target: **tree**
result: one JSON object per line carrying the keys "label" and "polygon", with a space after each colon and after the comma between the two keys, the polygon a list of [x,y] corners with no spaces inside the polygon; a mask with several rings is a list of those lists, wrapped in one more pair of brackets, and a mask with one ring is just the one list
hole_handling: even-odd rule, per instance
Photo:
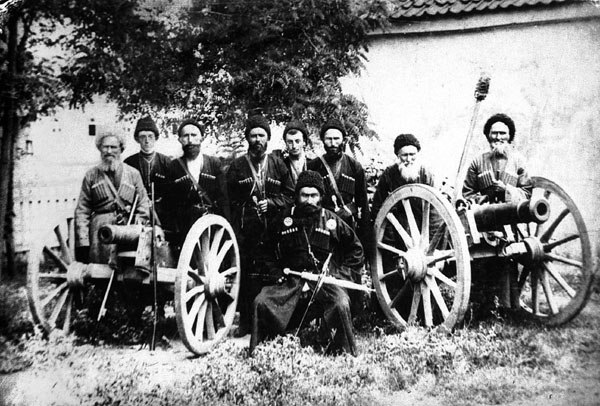
{"label": "tree", "polygon": [[[39,116],[51,113],[55,107],[67,104],[74,108],[90,103],[94,95],[103,94],[117,103],[123,114],[153,111],[163,113],[176,112],[180,115],[192,115],[208,124],[223,143],[233,153],[241,135],[232,131],[240,126],[248,111],[259,110],[276,122],[283,122],[292,117],[302,118],[315,127],[325,119],[334,116],[345,121],[354,146],[358,146],[359,136],[374,136],[367,123],[368,112],[366,106],[351,96],[342,94],[339,79],[347,74],[359,72],[365,57],[367,33],[374,24],[380,24],[386,17],[385,1],[380,0],[353,3],[347,0],[200,0],[190,9],[169,7],[169,3],[150,2],[151,7],[138,0],[42,0],[11,3],[12,12],[0,37],[0,61],[2,124],[2,148],[0,196],[0,241],[10,241],[10,218],[7,214],[12,195],[10,174],[13,163],[12,151],[19,129]],[[39,45],[62,50],[54,59],[39,58],[34,51]],[[0,259],[4,247],[0,243]]]}

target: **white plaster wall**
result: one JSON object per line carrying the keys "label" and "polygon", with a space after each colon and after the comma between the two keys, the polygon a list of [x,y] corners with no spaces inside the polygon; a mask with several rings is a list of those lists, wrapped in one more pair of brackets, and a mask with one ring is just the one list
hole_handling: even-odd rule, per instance
{"label": "white plaster wall", "polygon": [[423,146],[422,157],[440,176],[448,176],[453,182],[474,107],[473,89],[482,70],[491,76],[490,93],[481,106],[473,144],[468,156],[472,157],[488,147],[481,131],[485,121],[492,113],[505,112],[513,118],[517,128],[515,144],[528,157],[530,173],[550,178],[566,189],[576,201],[586,220],[588,228],[597,247],[600,224],[600,174],[598,162],[600,158],[600,40],[600,19],[456,34],[383,37],[373,38],[365,70],[360,77],[346,78],[343,84],[346,92],[352,93],[368,105],[372,121],[383,141],[370,146],[387,165],[394,160],[392,146],[395,136],[403,132],[411,132],[419,137]]}

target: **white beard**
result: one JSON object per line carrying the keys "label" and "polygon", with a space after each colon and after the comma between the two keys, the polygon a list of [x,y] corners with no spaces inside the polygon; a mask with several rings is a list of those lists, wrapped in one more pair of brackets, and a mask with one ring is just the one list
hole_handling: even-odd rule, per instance
{"label": "white beard", "polygon": [[116,160],[108,161],[103,160],[99,165],[102,171],[107,172],[116,172],[116,171],[121,163],[120,162]]}
{"label": "white beard", "polygon": [[512,147],[508,144],[500,144],[493,147],[492,148],[492,155],[496,157],[508,157],[508,154]]}
{"label": "white beard", "polygon": [[410,165],[406,165],[401,163],[398,164],[402,180],[406,183],[418,183],[420,176],[421,165],[417,163],[414,163]]}

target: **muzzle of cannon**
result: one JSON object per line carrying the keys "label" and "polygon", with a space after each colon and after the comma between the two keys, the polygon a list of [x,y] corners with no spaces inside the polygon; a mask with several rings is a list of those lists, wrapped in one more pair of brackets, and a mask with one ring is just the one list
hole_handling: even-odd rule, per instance
{"label": "muzzle of cannon", "polygon": [[473,208],[473,213],[476,224],[479,231],[487,231],[500,230],[505,225],[521,223],[542,223],[549,219],[550,213],[550,208],[548,200],[544,198],[539,198],[513,203],[504,203],[476,206]]}
{"label": "muzzle of cannon", "polygon": [[137,244],[143,231],[143,225],[103,225],[98,231],[98,236],[101,242],[105,244],[121,244],[132,245]]}

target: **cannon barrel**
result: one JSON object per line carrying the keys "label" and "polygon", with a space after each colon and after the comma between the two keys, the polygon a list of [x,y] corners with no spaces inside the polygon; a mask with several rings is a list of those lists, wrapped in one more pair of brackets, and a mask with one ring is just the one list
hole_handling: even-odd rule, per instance
{"label": "cannon barrel", "polygon": [[143,230],[143,225],[103,225],[98,231],[98,235],[101,242],[105,244],[137,244],[140,236]]}
{"label": "cannon barrel", "polygon": [[545,222],[550,217],[550,208],[548,200],[540,197],[541,198],[512,203],[502,203],[478,206],[473,209],[473,213],[476,224],[479,231],[487,231],[500,230],[505,225],[521,223],[531,223],[529,222],[541,223]]}

